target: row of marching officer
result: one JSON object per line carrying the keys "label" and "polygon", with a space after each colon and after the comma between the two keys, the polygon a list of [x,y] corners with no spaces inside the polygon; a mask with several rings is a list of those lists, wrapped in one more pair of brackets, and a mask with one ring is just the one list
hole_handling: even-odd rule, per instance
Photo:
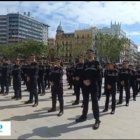
{"label": "row of marching officer", "polygon": [[[3,59],[3,61],[0,66],[0,71],[1,77],[0,75],[1,87],[1,93],[6,96],[9,92],[9,77],[12,77],[13,81],[14,97],[13,95],[12,99],[20,100],[22,97],[21,83],[23,79],[25,85],[26,85],[27,90],[24,90],[29,92],[29,100],[24,103],[27,104],[32,104],[34,101],[33,107],[39,106],[38,105],[38,101],[39,103],[38,97],[39,93],[41,96],[45,95],[45,89],[49,89],[51,85],[52,101],[52,108],[47,112],[51,112],[56,111],[56,103],[57,95],[59,101],[60,107],[60,111],[57,116],[62,116],[64,111],[63,106],[64,106],[63,95],[63,73],[62,62],[59,58],[55,58],[54,62],[46,63],[46,64],[41,61],[37,61],[35,55],[31,55],[27,60],[27,62],[23,62],[21,63],[19,59],[17,59],[13,62],[10,63],[8,59]],[[6,87],[6,92],[4,92],[4,87]]]}
{"label": "row of marching officer", "polygon": [[37,106],[38,104],[38,94],[43,95],[41,96],[45,95],[45,90],[50,88],[49,76],[51,68],[51,64],[47,63],[43,63],[43,61],[36,61],[36,59],[34,55],[31,55],[26,61],[22,61],[22,63],[20,59],[18,59],[10,61],[9,59],[5,58],[3,58],[0,62],[0,81],[1,91],[0,93],[3,95],[8,95],[9,93],[9,89],[11,85],[11,81],[13,81],[14,97],[13,95],[12,99],[20,100],[22,97],[22,92],[21,90],[22,80],[24,85],[25,83],[26,89],[25,91],[29,91],[30,92],[29,101],[25,102],[26,104],[31,103],[33,103],[33,97],[35,97],[35,104],[32,106]]}
{"label": "row of marching officer", "polygon": [[[124,97],[123,93],[125,93],[125,98],[126,106],[129,106],[129,103],[131,95],[131,87],[132,89],[132,96],[134,101],[136,101],[136,97],[140,91],[140,65],[130,65],[128,61],[124,61],[123,63],[118,65],[112,62],[105,64],[103,68],[99,65],[98,61],[95,60],[95,54],[93,50],[88,50],[87,53],[87,60],[80,56],[77,64],[67,68],[67,79],[71,90],[73,86],[74,92],[75,97],[76,95],[76,100],[71,105],[75,105],[79,104],[80,98],[80,90],[82,94],[82,100],[83,98],[82,105],[83,109],[82,114],[77,120],[76,118],[76,122],[82,122],[86,120],[87,118],[88,107],[89,97],[89,93],[91,93],[92,106],[93,112],[94,117],[96,121],[94,127],[96,129],[98,128],[100,123],[99,116],[99,107],[98,102],[102,96],[101,91],[103,91],[102,88],[102,82],[104,77],[104,86],[103,84],[104,91],[103,95],[105,95],[106,96],[105,105],[103,112],[107,112],[108,110],[110,96],[112,97],[111,114],[115,114],[116,105],[122,104],[123,102],[123,97]],[[117,99],[116,94],[118,90],[119,98],[117,104],[116,102]]]}

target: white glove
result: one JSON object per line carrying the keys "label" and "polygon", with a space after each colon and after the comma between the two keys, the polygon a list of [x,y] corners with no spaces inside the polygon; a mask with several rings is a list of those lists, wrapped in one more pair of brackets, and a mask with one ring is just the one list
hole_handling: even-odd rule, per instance
{"label": "white glove", "polygon": [[81,78],[77,77],[75,79],[76,81],[80,81],[78,80]]}
{"label": "white glove", "polygon": [[85,86],[90,86],[91,85],[91,81],[89,80],[84,80],[83,82]]}
{"label": "white glove", "polygon": [[52,82],[49,83],[51,84],[49,85],[54,86],[54,83]]}

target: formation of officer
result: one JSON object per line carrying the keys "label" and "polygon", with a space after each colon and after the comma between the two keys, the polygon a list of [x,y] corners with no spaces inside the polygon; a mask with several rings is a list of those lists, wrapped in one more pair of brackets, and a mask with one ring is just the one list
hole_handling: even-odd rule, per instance
{"label": "formation of officer", "polygon": [[74,70],[73,73],[72,77],[74,85],[74,91],[76,98],[76,100],[71,104],[74,105],[78,105],[80,100],[80,89],[82,93],[82,97],[83,95],[83,87],[82,89],[83,82],[82,84],[83,78],[83,72],[84,60],[83,56],[79,56],[79,58]]}
{"label": "formation of officer", "polygon": [[14,99],[18,100],[22,98],[21,91],[21,70],[20,61],[21,60],[17,59],[16,58],[15,63],[13,67],[12,74],[13,78],[13,82],[14,96],[11,98]]}
{"label": "formation of officer", "polygon": [[1,71],[1,94],[6,95],[8,95],[9,91],[10,82],[9,78],[10,79],[11,70],[9,62],[7,58],[5,58],[2,60]]}
{"label": "formation of officer", "polygon": [[106,94],[105,109],[104,108],[103,112],[107,112],[108,111],[109,101],[110,96],[112,97],[112,101],[111,110],[112,108],[111,114],[114,114],[115,113],[116,103],[116,85],[118,76],[118,72],[115,68],[115,64],[111,63],[108,63],[106,67],[106,71],[104,77],[105,75],[105,96]]}
{"label": "formation of officer", "polygon": [[49,111],[48,109],[48,112],[52,112],[56,111],[56,110],[57,96],[59,101],[59,106],[60,112],[59,110],[58,116],[62,116],[64,112],[64,107],[63,92],[63,69],[61,65],[61,60],[58,58],[56,58],[54,62],[54,64],[51,69],[50,75],[49,79],[50,78],[51,89],[52,99],[52,107]]}
{"label": "formation of officer", "polygon": [[77,123],[80,122],[86,121],[87,117],[88,109],[89,99],[89,95],[91,95],[92,107],[93,113],[95,120],[95,124],[93,126],[94,129],[98,129],[101,121],[100,120],[99,110],[98,97],[98,80],[100,76],[100,66],[99,62],[95,60],[95,54],[93,50],[92,49],[88,49],[90,50],[87,50],[87,61],[85,61],[83,68],[83,108],[82,115],[78,118],[76,120]]}
{"label": "formation of officer", "polygon": [[39,63],[39,67],[38,76],[38,94],[43,95],[41,96],[45,95],[45,74],[46,68],[44,64],[43,65],[43,61],[42,59]]}
{"label": "formation of officer", "polygon": [[[103,89],[105,97],[105,104],[103,112],[107,112],[109,107],[109,102],[110,96],[112,97],[111,108],[111,114],[115,114],[116,106],[123,103],[123,97],[125,97],[126,106],[129,106],[131,95],[131,88],[132,90],[132,96],[134,101],[136,101],[136,98],[140,91],[140,65],[130,65],[128,61],[124,61],[123,63],[118,65],[113,62],[110,62],[101,67],[100,63],[96,59],[95,53],[92,49],[88,49],[85,55],[86,56],[80,55],[76,63],[72,63],[66,68],[66,72],[67,82],[70,87],[67,89],[71,89],[74,91],[74,95],[75,99],[72,105],[78,105],[80,102],[80,96],[82,96],[82,113],[80,117],[76,119],[76,124],[81,122],[86,121],[88,112],[88,107],[90,96],[91,98],[93,115],[96,122],[93,125],[93,129],[98,129],[101,123],[99,109],[99,102],[101,97],[103,96],[102,91],[102,87],[104,87]],[[48,111],[48,113],[56,111],[57,99],[58,97],[59,105],[59,112],[56,116],[61,116],[64,114],[63,79],[64,70],[64,66],[60,58],[55,58],[53,62],[51,62],[41,59],[42,60],[37,59],[35,55],[31,55],[27,60],[22,61],[18,58],[10,62],[7,58],[3,58],[0,62],[0,80],[1,94],[6,96],[9,92],[9,88],[11,85],[11,77],[12,79],[12,85],[14,92],[14,96],[11,98],[17,100],[22,100],[22,91],[21,89],[22,85],[22,81],[26,88],[26,91],[29,92],[29,99],[24,104],[30,104],[35,103],[31,106],[37,107],[39,103],[39,95],[44,96],[47,89],[51,88],[51,92],[52,106]],[[119,96],[118,100],[116,96],[118,92]],[[101,81],[104,79],[104,82]]]}

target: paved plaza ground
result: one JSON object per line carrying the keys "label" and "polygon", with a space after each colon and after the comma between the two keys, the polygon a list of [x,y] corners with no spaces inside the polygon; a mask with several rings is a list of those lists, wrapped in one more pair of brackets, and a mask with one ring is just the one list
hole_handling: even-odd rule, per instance
{"label": "paved plaza ground", "polygon": [[[129,107],[126,107],[124,102],[122,105],[117,106],[115,115],[110,115],[110,110],[106,113],[101,113],[104,107],[105,97],[104,95],[99,102],[100,107],[101,123],[99,130],[92,130],[92,126],[95,120],[93,118],[91,104],[90,100],[89,106],[88,119],[84,122],[76,124],[75,119],[80,115],[82,111],[81,104],[74,106],[71,105],[75,98],[72,94],[74,90],[69,90],[64,76],[64,100],[65,106],[64,111],[64,115],[58,118],[57,115],[58,111],[51,113],[47,113],[47,111],[51,106],[51,97],[50,90],[47,90],[45,96],[39,96],[39,106],[33,108],[31,104],[25,106],[24,101],[28,100],[29,92],[22,92],[23,96],[22,100],[16,101],[10,99],[13,95],[13,90],[11,86],[9,96],[4,96],[0,95],[0,121],[11,121],[12,127],[12,135],[9,137],[0,137],[0,139],[9,139],[7,138],[16,139],[125,139],[140,139],[140,94],[137,98],[137,101],[133,101],[131,97],[131,99]],[[22,86],[22,90],[24,90],[26,86]],[[57,101],[57,107],[59,104]],[[117,98],[118,100],[118,93]]]}

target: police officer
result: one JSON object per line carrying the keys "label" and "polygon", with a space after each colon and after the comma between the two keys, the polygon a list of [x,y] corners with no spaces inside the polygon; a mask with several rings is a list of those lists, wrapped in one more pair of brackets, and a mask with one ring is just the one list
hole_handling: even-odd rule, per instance
{"label": "police officer", "polygon": [[108,68],[109,63],[107,63],[105,64],[104,75],[103,73],[104,79],[104,93],[101,95],[106,95],[106,75]]}
{"label": "police officer", "polygon": [[[0,59],[0,87],[3,87],[2,86],[2,61]],[[0,95],[2,92],[3,91],[0,91]],[[1,88],[1,89],[2,89],[3,88]]]}
{"label": "police officer", "polygon": [[100,67],[100,75],[98,79],[98,97],[99,101],[101,97],[102,83],[103,73],[103,70],[101,66]]}
{"label": "police officer", "polygon": [[132,86],[133,96],[133,100],[136,101],[136,72],[133,65],[129,65],[130,73],[130,89]]}
{"label": "police officer", "polygon": [[13,81],[14,97],[13,95],[12,99],[20,100],[22,98],[21,93],[21,71],[20,60],[18,59],[16,59],[15,64],[12,71]]}
{"label": "police officer", "polygon": [[115,65],[112,63],[108,63],[108,69],[106,70],[105,83],[106,81],[105,90],[106,99],[105,104],[105,110],[104,108],[103,112],[107,112],[108,111],[109,99],[111,95],[112,97],[112,103],[111,110],[112,108],[111,114],[114,114],[115,113],[116,103],[116,86],[118,74],[117,70],[115,69]]}
{"label": "police officer", "polygon": [[26,81],[27,82],[25,73],[26,69],[26,65],[24,61],[22,61],[21,64],[21,69],[22,71],[21,76],[23,83],[23,85],[26,85]]}
{"label": "police officer", "polygon": [[11,86],[12,80],[12,76],[13,64],[10,59],[9,61],[8,59],[9,69],[9,86]]}
{"label": "police officer", "polygon": [[39,65],[38,79],[38,94],[42,95],[41,96],[45,95],[45,71],[46,69],[43,63],[43,61],[41,61]]}
{"label": "police officer", "polygon": [[61,60],[58,58],[56,58],[55,61],[54,65],[51,70],[50,77],[51,88],[52,98],[52,107],[49,111],[48,109],[48,112],[52,112],[56,111],[56,99],[58,95],[59,104],[60,108],[60,113],[59,111],[58,116],[62,116],[64,112],[64,108],[63,93],[63,69],[60,64]]}
{"label": "police officer", "polygon": [[97,86],[98,79],[100,75],[99,70],[99,62],[94,59],[95,58],[95,54],[93,50],[92,49],[88,49],[90,50],[87,50],[87,55],[88,59],[87,62],[84,63],[83,74],[83,98],[84,96],[83,103],[83,111],[81,116],[77,119],[76,120],[77,124],[78,122],[82,122],[86,120],[87,118],[88,109],[89,99],[89,94],[91,94],[92,106],[93,113],[95,120],[95,124],[93,125],[93,129],[98,129],[100,124],[99,113],[98,97],[97,88],[98,84]]}
{"label": "police officer", "polygon": [[[74,85],[74,81],[73,76],[74,78],[75,67],[73,63],[72,63],[69,69],[69,83],[70,87],[67,89],[72,89],[73,85]],[[74,94],[75,94],[75,93],[74,92]]]}
{"label": "police officer", "polygon": [[83,91],[82,87],[83,83],[81,82],[83,82],[82,78],[83,76],[83,72],[84,60],[83,56],[80,56],[79,58],[79,62],[77,64],[75,68],[74,77],[73,76],[74,80],[74,92],[76,96],[76,99],[74,103],[72,103],[72,105],[76,105],[79,104],[80,96],[80,88],[82,92],[82,97],[83,95]]}
{"label": "police officer", "polygon": [[137,96],[140,91],[140,63],[136,68],[136,94]]}
{"label": "police officer", "polygon": [[[117,92],[119,93],[120,92],[120,88],[121,84],[119,78],[117,80]],[[117,66],[116,64],[116,68],[118,72],[119,72],[122,67],[122,64],[118,64]]]}
{"label": "police officer", "polygon": [[[8,59],[6,58],[4,58],[3,61],[2,70],[2,74],[1,72],[2,76],[1,78],[2,82],[1,85],[2,83],[2,89],[1,90],[3,95],[8,95],[9,91],[9,82],[10,72],[10,68],[8,63]],[[4,87],[6,87],[6,92],[4,92]]]}
{"label": "police officer", "polygon": [[122,104],[123,100],[123,87],[125,89],[126,97],[126,106],[129,106],[130,94],[130,69],[128,67],[128,62],[126,61],[124,61],[122,67],[119,72],[119,80],[121,84],[120,86],[120,90],[119,101],[117,104]]}
{"label": "police officer", "polygon": [[49,78],[50,70],[51,68],[49,64],[49,61],[47,61],[45,65],[46,65],[46,66],[45,70],[46,68],[45,73],[45,89],[47,86],[47,89],[50,89],[50,85]]}
{"label": "police officer", "polygon": [[23,64],[21,68],[23,77],[25,77],[23,79],[25,83],[26,87],[27,88],[23,91],[29,91],[29,81],[27,81],[27,76],[29,72],[30,64],[30,60],[26,60],[24,64]]}
{"label": "police officer", "polygon": [[29,100],[24,103],[27,104],[33,103],[33,98],[34,96],[35,100],[33,107],[39,106],[38,105],[38,99],[37,86],[38,72],[38,65],[35,58],[35,55],[31,55],[31,59],[30,57],[31,60],[29,68],[27,74],[27,78],[29,89],[30,95]]}

